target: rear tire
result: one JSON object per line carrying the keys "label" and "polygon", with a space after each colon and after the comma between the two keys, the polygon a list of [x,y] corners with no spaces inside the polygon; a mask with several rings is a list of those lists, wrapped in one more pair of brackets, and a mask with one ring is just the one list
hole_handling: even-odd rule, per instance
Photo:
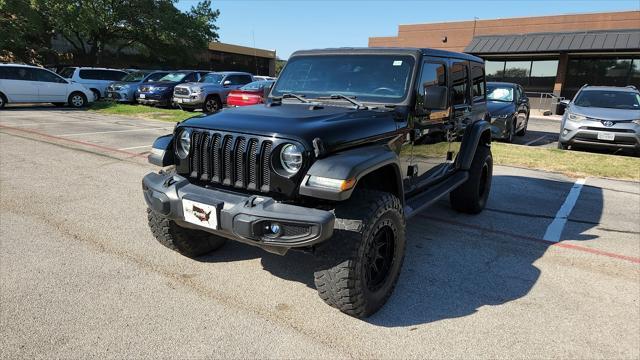
{"label": "rear tire", "polygon": [[91,90],[93,93],[94,97],[94,101],[97,101],[101,99],[101,95],[99,91],[96,89],[91,89]]}
{"label": "rear tire", "polygon": [[490,192],[492,177],[492,156],[490,148],[485,145],[479,144],[473,159],[469,172],[469,177],[466,182],[450,193],[450,203],[453,209],[459,212],[471,214],[476,214],[482,211],[485,206]]}
{"label": "rear tire", "polygon": [[328,304],[351,316],[362,318],[370,316],[382,307],[391,295],[397,282],[404,258],[405,250],[405,221],[401,204],[398,198],[388,193],[367,190],[354,193],[350,199],[335,209],[336,220],[334,234],[332,238],[318,249],[319,255],[324,258],[323,264],[314,273],[314,281],[320,297]]}
{"label": "rear tire", "polygon": [[83,93],[79,92],[74,92],[69,95],[68,102],[69,105],[74,108],[81,108],[87,105],[87,99],[85,95]]}
{"label": "rear tire", "polygon": [[206,232],[192,229],[184,228],[176,224],[175,221],[170,220],[148,208],[147,210],[149,227],[156,240],[166,247],[178,252],[183,255],[192,258],[217,250],[224,245],[226,239]]}
{"label": "rear tire", "polygon": [[515,119],[511,121],[511,124],[509,129],[509,133],[506,139],[505,138],[505,142],[509,143],[513,143],[514,137],[515,137],[516,125],[517,119],[516,121]]}

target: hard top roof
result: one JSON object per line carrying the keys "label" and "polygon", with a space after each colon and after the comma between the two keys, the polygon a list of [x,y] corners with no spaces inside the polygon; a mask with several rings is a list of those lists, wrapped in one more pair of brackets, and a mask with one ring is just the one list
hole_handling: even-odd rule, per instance
{"label": "hard top roof", "polygon": [[332,48],[322,49],[302,50],[294,52],[291,57],[306,55],[352,54],[400,54],[404,53],[411,55],[421,54],[425,56],[444,57],[466,60],[483,63],[484,62],[481,58],[468,54],[436,49],[427,48],[387,47],[346,47],[342,48]]}

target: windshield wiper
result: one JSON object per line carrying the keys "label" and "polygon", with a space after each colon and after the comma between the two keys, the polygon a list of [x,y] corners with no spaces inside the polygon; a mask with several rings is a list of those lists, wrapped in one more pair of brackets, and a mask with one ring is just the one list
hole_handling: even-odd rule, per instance
{"label": "windshield wiper", "polygon": [[331,94],[330,96],[326,97],[318,97],[318,99],[342,99],[347,101],[351,103],[356,106],[356,109],[367,109],[371,108],[367,106],[362,103],[357,101],[354,98],[356,97],[350,97],[343,94]]}
{"label": "windshield wiper", "polygon": [[289,98],[293,98],[298,100],[301,102],[306,103],[310,103],[310,101],[306,99],[305,99],[300,95],[299,95],[292,93],[286,93],[281,96],[281,99]]}

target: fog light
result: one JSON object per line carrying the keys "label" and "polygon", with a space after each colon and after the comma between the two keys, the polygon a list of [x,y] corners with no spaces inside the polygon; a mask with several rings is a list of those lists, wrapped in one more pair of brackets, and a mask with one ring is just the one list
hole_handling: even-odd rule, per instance
{"label": "fog light", "polygon": [[563,131],[563,135],[566,135],[570,132],[568,130],[564,129]]}
{"label": "fog light", "polygon": [[280,224],[276,223],[272,223],[267,226],[266,227],[267,232],[271,235],[278,236],[281,234],[282,229]]}

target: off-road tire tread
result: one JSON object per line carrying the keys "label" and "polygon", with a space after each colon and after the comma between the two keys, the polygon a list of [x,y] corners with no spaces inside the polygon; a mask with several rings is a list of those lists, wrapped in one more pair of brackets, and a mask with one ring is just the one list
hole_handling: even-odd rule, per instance
{"label": "off-road tire tread", "polygon": [[[320,298],[326,303],[349,315],[360,318],[366,317],[377,310],[367,311],[364,295],[364,284],[358,279],[362,278],[358,273],[361,267],[358,261],[364,257],[364,245],[363,236],[370,236],[371,228],[380,217],[389,210],[397,211],[401,220],[401,225],[397,230],[397,236],[404,238],[405,234],[405,221],[401,204],[397,197],[388,193],[370,190],[362,190],[353,194],[350,199],[336,210],[335,230],[344,230],[335,232],[329,244],[318,252],[319,256],[333,260],[338,265],[325,269],[319,270],[314,273],[314,281]],[[391,289],[385,296],[382,305],[386,302],[395,287],[399,276],[395,276]],[[400,259],[400,269],[404,260],[404,251],[402,251]]]}
{"label": "off-road tire tread", "polygon": [[[492,170],[493,164],[491,151],[489,146],[481,144],[479,144],[476,150],[469,172],[469,179],[455,190],[450,193],[450,203],[452,208],[458,212],[470,214],[476,214],[482,211],[485,204],[481,204],[479,200],[478,187],[478,182],[481,180],[479,174],[481,174],[485,159],[489,156],[489,160],[491,161],[490,170]],[[490,192],[492,176],[490,172],[487,186],[489,186],[488,192]]]}

